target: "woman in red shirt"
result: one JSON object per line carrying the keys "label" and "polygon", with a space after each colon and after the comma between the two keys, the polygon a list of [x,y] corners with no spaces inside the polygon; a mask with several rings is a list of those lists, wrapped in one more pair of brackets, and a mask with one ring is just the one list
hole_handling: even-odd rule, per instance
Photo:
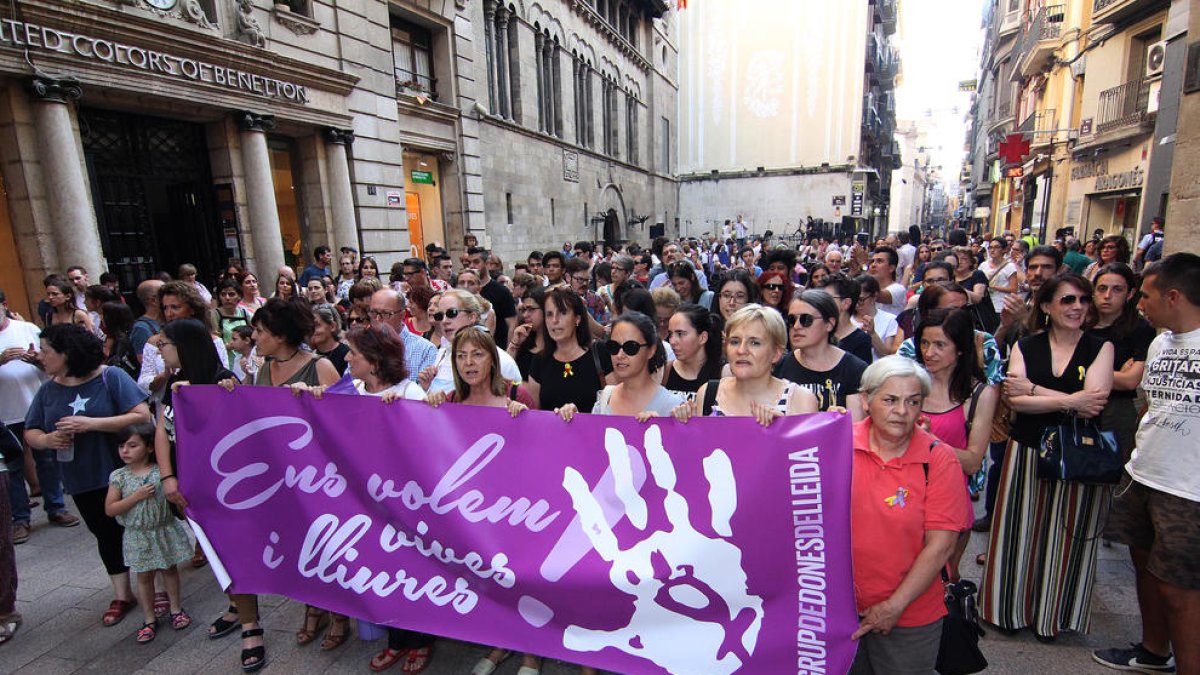
{"label": "woman in red shirt", "polygon": [[861,643],[851,673],[934,672],[945,610],[939,574],[953,550],[967,504],[959,461],[950,448],[916,426],[925,397],[931,392],[931,379],[919,365],[903,357],[887,356],[871,364],[862,376],[861,389],[865,394],[868,417],[855,425],[851,514],[852,547],[856,600],[862,623],[852,637]]}

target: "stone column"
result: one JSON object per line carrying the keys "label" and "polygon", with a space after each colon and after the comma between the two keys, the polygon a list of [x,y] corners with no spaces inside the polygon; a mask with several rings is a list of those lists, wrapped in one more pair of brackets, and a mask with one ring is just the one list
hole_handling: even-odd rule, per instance
{"label": "stone column", "polygon": [[328,178],[328,194],[331,207],[334,240],[332,248],[336,251],[343,246],[350,246],[362,250],[359,241],[347,153],[347,147],[354,142],[354,130],[326,127],[323,133],[326,143],[326,159]]}
{"label": "stone column", "polygon": [[282,238],[269,155],[266,140],[266,133],[275,127],[274,116],[243,111],[234,114],[241,131],[240,138],[250,235],[253,246],[253,264],[249,265],[258,275],[265,288],[270,289],[274,282],[276,270],[285,263]]}
{"label": "stone column", "polygon": [[535,31],[535,41],[536,75],[538,102],[538,131],[544,131],[552,127],[552,123],[547,119],[547,102],[549,98],[549,87],[544,75],[543,34]]}
{"label": "stone column", "polygon": [[495,30],[495,18],[496,6],[494,1],[485,0],[484,7],[485,20],[484,25],[489,113],[496,114],[498,106],[496,87],[497,83],[496,69],[495,40],[494,36]]}
{"label": "stone column", "polygon": [[72,78],[54,78],[36,76],[30,81],[29,89],[35,102],[34,109],[36,131],[46,199],[52,221],[51,227],[57,240],[58,268],[63,271],[67,266],[78,265],[85,267],[94,279],[107,270],[95,213],[90,197],[91,191],[83,170],[83,160],[80,153],[81,143],[74,130],[71,102],[80,98],[82,90],[78,81]]}
{"label": "stone column", "polygon": [[494,112],[506,119],[511,119],[510,86],[508,68],[509,64],[508,29],[509,12],[507,8],[501,6],[497,12],[496,33],[495,37],[497,48],[496,64],[497,68],[497,94],[499,106],[499,110]]}

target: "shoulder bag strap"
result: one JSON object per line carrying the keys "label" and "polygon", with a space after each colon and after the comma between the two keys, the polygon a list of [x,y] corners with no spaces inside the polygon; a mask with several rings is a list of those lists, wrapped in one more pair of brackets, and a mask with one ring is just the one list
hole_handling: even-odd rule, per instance
{"label": "shoulder bag strap", "polygon": [[605,374],[602,368],[602,364],[598,352],[598,343],[593,341],[589,349],[592,356],[598,379],[600,390],[604,389],[607,384],[605,380]]}
{"label": "shoulder bag strap", "polygon": [[978,382],[971,395],[966,415],[966,428],[968,439],[968,443],[973,424],[973,418],[977,407],[978,401],[986,385],[986,382]]}
{"label": "shoulder bag strap", "polygon": [[721,380],[719,379],[713,379],[708,381],[702,407],[702,415],[706,416],[710,415],[715,403]]}

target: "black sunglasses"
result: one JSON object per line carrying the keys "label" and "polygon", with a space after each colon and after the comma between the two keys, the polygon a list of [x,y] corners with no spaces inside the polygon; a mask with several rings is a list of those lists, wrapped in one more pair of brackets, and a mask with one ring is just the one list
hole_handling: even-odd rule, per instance
{"label": "black sunglasses", "polygon": [[370,324],[370,319],[365,317],[348,317],[348,323],[353,324]]}
{"label": "black sunglasses", "polygon": [[789,329],[797,323],[799,323],[801,327],[807,328],[812,326],[817,317],[811,314],[806,313],[798,315],[790,314],[785,317],[786,324]]}
{"label": "black sunglasses", "polygon": [[763,289],[766,290],[776,290],[780,291],[784,289],[784,285],[776,283],[767,283],[769,284],[764,284]]}
{"label": "black sunglasses", "polygon": [[644,347],[649,347],[650,345],[631,340],[623,343],[619,343],[610,339],[605,342],[605,349],[612,355],[616,355],[619,351],[623,351],[629,356],[635,356]]}
{"label": "black sunglasses", "polygon": [[433,320],[441,322],[444,318],[453,319],[455,318],[464,311],[456,308],[452,308],[442,312],[436,312],[432,314]]}
{"label": "black sunglasses", "polygon": [[1086,294],[1077,296],[1073,294],[1068,294],[1060,297],[1058,301],[1060,305],[1065,306],[1073,305],[1077,302],[1084,305],[1090,305],[1092,302],[1092,296]]}

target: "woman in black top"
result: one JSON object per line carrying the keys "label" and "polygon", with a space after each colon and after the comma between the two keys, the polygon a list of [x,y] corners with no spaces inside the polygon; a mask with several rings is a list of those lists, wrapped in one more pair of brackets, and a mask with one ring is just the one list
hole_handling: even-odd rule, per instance
{"label": "woman in black top", "polygon": [[319,355],[329,360],[334,366],[339,376],[344,375],[347,367],[346,356],[349,351],[349,346],[341,341],[341,332],[339,318],[332,304],[324,304],[314,307],[313,313],[315,318],[313,333],[309,338],[308,343]]}
{"label": "woman in black top", "polygon": [[829,294],[837,304],[839,312],[837,329],[834,334],[838,341],[837,346],[844,351],[856,357],[868,365],[873,361],[871,337],[862,329],[857,327],[851,319],[857,314],[861,288],[858,282],[840,273],[829,277],[823,290]]}
{"label": "woman in black top", "polygon": [[861,377],[867,366],[865,362],[837,347],[835,334],[839,323],[838,305],[829,294],[821,290],[807,290],[791,302],[785,319],[789,332],[789,340],[793,348],[775,367],[774,376],[802,384],[817,397],[819,409],[823,411],[836,407],[847,408],[856,421],[862,419],[863,413],[859,392]]}
{"label": "woman in black top", "polygon": [[667,338],[676,357],[664,368],[662,384],[669,390],[680,394],[690,401],[701,386],[710,380],[720,378],[722,369],[722,321],[717,314],[711,312],[699,305],[688,303],[679,307],[669,320]]}
{"label": "woman in black top", "polygon": [[134,320],[132,310],[124,302],[105,302],[101,307],[101,329],[105,336],[104,349],[106,365],[119,367],[136,380],[140,371],[140,355],[134,351],[129,336]]}
{"label": "woman in black top", "polygon": [[606,375],[612,371],[611,358],[606,351],[592,342],[584,304],[581,298],[569,289],[556,288],[545,294],[543,306],[543,339],[546,349],[533,358],[525,385],[540,410],[555,410],[568,403],[574,403],[580,410],[591,410],[595,403],[598,391],[607,385]]}
{"label": "woman in black top", "polygon": [[530,370],[534,357],[544,351],[543,312],[542,306],[545,298],[545,287],[537,286],[528,289],[518,303],[518,324],[515,328],[508,345],[507,350],[517,364],[523,378],[528,379]]}
{"label": "woman in black top", "polygon": [[1113,379],[1113,346],[1083,330],[1092,295],[1091,285],[1079,275],[1065,274],[1050,279],[1038,290],[1031,325],[1046,326],[1046,330],[1020,340],[1011,353],[1004,391],[1016,415],[1011,427],[1012,441],[1004,457],[997,503],[993,518],[989,552],[980,591],[980,612],[986,621],[1008,631],[1031,627],[1040,639],[1049,640],[1062,631],[1084,631],[1088,627],[1097,548],[1109,491],[1107,486],[1036,478],[1036,464],[1044,430],[1062,423],[1069,412],[1088,419],[1100,415],[1107,402]]}
{"label": "woman in black top", "polygon": [[1096,273],[1094,300],[1088,315],[1088,333],[1109,341],[1114,349],[1114,367],[1113,388],[1101,417],[1102,428],[1113,431],[1126,461],[1132,452],[1137,424],[1137,414],[1135,406],[1136,389],[1142,379],[1149,346],[1156,336],[1156,331],[1150,323],[1140,316],[1136,308],[1138,283],[1134,273],[1128,265],[1118,262],[1100,267]]}

